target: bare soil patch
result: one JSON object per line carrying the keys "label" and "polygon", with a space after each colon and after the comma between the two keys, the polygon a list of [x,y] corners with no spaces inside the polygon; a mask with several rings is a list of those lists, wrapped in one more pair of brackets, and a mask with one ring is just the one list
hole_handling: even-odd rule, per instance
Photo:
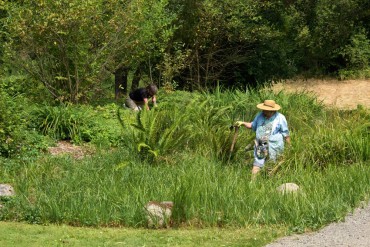
{"label": "bare soil patch", "polygon": [[90,155],[92,152],[92,150],[88,148],[83,146],[79,146],[75,145],[69,141],[59,141],[55,147],[49,147],[48,150],[51,155],[65,155],[63,154],[69,155],[74,158],[77,159],[81,159],[85,157],[86,155]]}
{"label": "bare soil patch", "polygon": [[290,80],[283,83],[279,83],[274,85],[273,90],[277,92],[282,90],[289,92],[308,92],[312,93],[317,96],[318,99],[322,101],[325,105],[335,107],[342,109],[355,109],[359,104],[367,108],[370,108],[370,79],[364,80],[343,80],[343,81],[332,79],[298,79],[296,80]]}

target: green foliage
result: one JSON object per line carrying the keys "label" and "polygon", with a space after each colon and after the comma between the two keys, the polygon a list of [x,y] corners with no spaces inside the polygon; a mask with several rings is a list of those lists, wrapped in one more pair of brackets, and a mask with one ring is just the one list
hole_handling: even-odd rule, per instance
{"label": "green foliage", "polygon": [[[134,126],[132,139],[128,142],[128,146],[135,144],[138,148],[132,151],[138,152],[144,157],[149,159],[172,164],[174,156],[182,152],[188,152],[200,154],[204,156],[216,158],[222,161],[242,162],[245,158],[244,147],[253,141],[254,135],[250,130],[240,129],[238,141],[233,154],[230,158],[230,146],[234,132],[228,129],[236,120],[251,121],[258,111],[253,102],[261,102],[267,98],[274,98],[282,107],[282,112],[286,115],[293,138],[296,134],[301,136],[292,146],[290,151],[301,155],[288,158],[287,168],[297,163],[312,167],[324,168],[333,163],[338,164],[352,164],[367,161],[368,147],[361,140],[365,141],[369,139],[366,129],[368,118],[366,110],[361,109],[347,113],[326,110],[322,104],[314,96],[302,93],[292,94],[285,94],[281,92],[275,95],[270,90],[250,91],[245,92],[216,90],[215,94],[203,94],[195,93],[189,94],[179,91],[168,94],[156,110],[140,112],[137,116],[137,122]],[[341,119],[357,119],[355,128],[352,121],[346,122]],[[349,114],[347,117],[342,114]]]}
{"label": "green foliage", "polygon": [[76,102],[82,98],[89,97],[87,90],[93,86],[93,78],[95,70],[96,50],[93,49],[92,42],[97,42],[100,36],[96,38],[93,34],[99,34],[99,29],[100,25],[99,21],[101,14],[98,1],[81,2],[47,1],[38,1],[31,3],[13,3],[9,4],[9,16],[6,23],[9,33],[8,37],[9,41],[6,47],[9,60],[16,67],[21,68],[43,84],[53,97],[63,101],[68,100]]}
{"label": "green foliage", "polygon": [[[287,95],[281,92],[276,95],[270,90],[255,91],[251,90],[245,92],[222,90],[218,87],[213,94],[205,93],[189,93],[178,91],[161,96],[163,100],[158,107],[150,111],[142,111],[138,113],[130,112],[134,115],[124,115],[121,119],[127,124],[122,126],[126,133],[132,131],[132,136],[128,134],[129,141],[125,145],[134,152],[140,153],[141,157],[147,158],[151,161],[166,162],[172,163],[173,156],[183,151],[196,153],[211,157],[215,157],[224,161],[231,158],[241,162],[244,158],[244,147],[253,141],[255,135],[249,130],[241,128],[234,154],[230,158],[230,147],[234,132],[229,128],[236,120],[252,121],[258,110],[255,102],[260,102],[268,98],[273,98],[282,106],[283,112],[287,117],[292,132],[305,126],[312,126],[308,129],[313,132],[312,127],[317,124],[317,118],[326,118],[324,107],[315,97],[302,94]],[[348,153],[343,142],[348,142],[343,138],[337,145],[343,148],[342,153],[353,157],[354,153]],[[304,107],[297,107],[297,105],[312,107],[306,112]],[[322,136],[315,135],[319,138],[327,138]],[[137,147],[132,149],[132,144]],[[135,128],[129,128],[130,124]],[[295,105],[290,104],[295,101]],[[339,158],[344,160],[348,158]]]}
{"label": "green foliage", "polygon": [[[192,1],[180,4],[179,22],[180,26],[178,33],[175,37],[179,44],[184,43],[184,48],[188,53],[186,64],[188,64],[190,73],[178,76],[181,81],[180,85],[184,88],[206,88],[217,81],[221,82],[225,85],[231,86],[238,83],[245,85],[257,80],[263,81],[270,76],[274,68],[266,62],[271,59],[271,55],[275,58],[280,56],[280,51],[276,52],[276,48],[272,48],[272,45],[280,41],[281,33],[264,16],[263,12],[271,8],[271,4],[266,2],[257,4],[253,1],[247,1],[242,3],[239,1],[219,1],[210,0],[201,2]],[[266,64],[270,70],[264,70],[260,65],[264,66]],[[273,65],[283,64],[283,59]],[[277,68],[274,72],[276,76],[280,72]],[[183,80],[182,76],[191,79]],[[271,51],[267,47],[270,43]],[[284,45],[278,47],[282,49]],[[179,52],[176,50],[171,53]]]}
{"label": "green foliage", "polygon": [[94,109],[91,107],[82,105],[80,106],[69,105],[53,106],[37,106],[32,113],[33,119],[31,125],[43,134],[51,137],[57,140],[71,140],[75,143],[90,142],[99,146],[104,147],[117,146],[121,140],[121,131],[115,114],[116,112],[116,104],[112,104],[104,107],[99,106]]}
{"label": "green foliage", "polygon": [[369,68],[370,64],[370,41],[367,37],[365,30],[363,30],[360,32],[352,36],[350,45],[345,46],[343,50],[343,55],[346,59],[348,63],[348,67],[354,69],[358,69],[360,70]]}
{"label": "green foliage", "polygon": [[[233,119],[228,118],[234,113],[229,112],[231,107],[220,100],[223,95],[218,95],[218,100],[205,94],[193,93],[190,97],[189,93],[177,91],[162,97],[165,99],[160,103],[158,107],[150,111],[142,111],[137,114],[136,123],[131,124],[133,133],[133,138],[132,142],[138,146],[137,150],[142,156],[153,160],[171,162],[171,155],[175,155],[183,151],[187,150],[195,152],[202,152],[202,150],[206,150],[207,155],[220,157],[221,158],[226,155],[229,144],[229,140],[228,136],[230,123],[233,123]],[[233,97],[230,91],[228,96]],[[122,127],[128,129],[126,125]]]}
{"label": "green foliage", "polygon": [[174,14],[166,11],[167,1],[147,1],[137,0],[125,3],[118,1],[107,1],[97,0],[84,2],[78,1],[59,1],[13,2],[7,4],[9,15],[3,21],[8,31],[6,37],[8,42],[5,43],[7,62],[16,68],[26,72],[42,84],[54,98],[60,101],[78,102],[91,100],[99,90],[101,80],[108,78],[120,67],[124,67],[133,72],[139,65],[155,59],[162,54],[172,36],[174,27],[170,22],[175,18]]}
{"label": "green foliage", "polygon": [[40,85],[55,99],[64,102],[89,102],[102,92],[103,80],[113,84],[112,77],[119,69],[124,69],[129,74],[136,73],[144,81],[154,81],[172,90],[176,87],[183,89],[212,89],[217,82],[230,88],[237,87],[254,86],[275,80],[288,78],[302,73],[338,75],[342,78],[361,76],[368,76],[368,39],[369,27],[367,10],[369,7],[367,1],[343,0],[333,3],[327,0],[313,1],[302,0],[293,2],[269,1],[262,2],[229,0],[225,1],[212,0],[202,1],[157,1],[153,0],[115,1],[92,0],[82,3],[78,0],[68,1],[37,1],[31,2],[4,2],[0,13],[3,60],[7,69],[28,74],[34,79],[30,81],[32,88],[40,90]]}
{"label": "green foliage", "polygon": [[[158,107],[148,111],[135,112],[118,108],[119,118],[117,120],[117,106],[113,104],[95,108],[84,106],[44,107],[40,112],[44,114],[40,119],[46,120],[50,135],[59,132],[59,136],[78,134],[80,139],[87,129],[92,142],[118,146],[109,152],[98,152],[81,160],[73,160],[68,157],[45,156],[37,160],[23,159],[21,163],[13,162],[9,164],[0,159],[0,176],[7,181],[13,181],[18,196],[6,203],[1,216],[3,220],[21,220],[40,224],[53,223],[90,226],[106,226],[110,225],[136,227],[147,226],[143,207],[149,200],[174,201],[173,216],[173,226],[212,227],[239,227],[252,224],[269,225],[283,224],[298,232],[308,228],[316,229],[327,223],[341,219],[349,208],[353,208],[368,195],[370,172],[368,164],[370,155],[369,140],[369,125],[370,117],[368,109],[360,107],[351,111],[342,111],[325,108],[315,97],[301,93],[287,94],[280,92],[275,94],[269,89],[238,91],[229,91],[218,88],[212,93],[192,93],[177,91],[164,96]],[[277,163],[269,163],[254,183],[250,183],[251,156],[246,155],[243,149],[255,136],[248,129],[241,129],[233,158],[228,160],[231,141],[229,126],[237,120],[251,121],[257,112],[256,104],[267,98],[274,98],[282,107],[282,112],[286,115],[291,132],[292,144]],[[302,193],[293,196],[289,195],[282,196],[276,193],[276,187],[285,182],[296,182],[302,189]],[[64,122],[69,128],[60,128]],[[101,133],[100,140],[96,132]]]}
{"label": "green foliage", "polygon": [[13,95],[17,95],[21,94],[25,98],[32,102],[44,103],[48,103],[53,102],[53,100],[45,89],[40,82],[31,77],[21,73],[11,74],[5,74],[2,80],[3,82],[3,87],[9,94]]}
{"label": "green foliage", "polygon": [[131,125],[135,128],[134,137],[135,143],[137,144],[138,152],[147,158],[155,159],[174,152],[174,150],[178,150],[185,147],[186,139],[185,132],[188,115],[179,109],[175,108],[171,109],[165,106],[158,110],[155,108],[150,111],[140,111],[137,115],[137,123]]}
{"label": "green foliage", "polygon": [[90,117],[87,111],[83,111],[82,110],[72,106],[67,105],[58,107],[49,106],[37,107],[32,115],[36,118],[34,121],[37,128],[43,135],[48,135],[57,140],[61,139],[64,140],[71,140],[77,143],[82,142],[82,135],[81,130],[86,123],[86,119]]}
{"label": "green foliage", "polygon": [[[367,110],[360,108],[350,112],[334,110],[327,110],[318,112],[311,117],[308,117],[308,112],[304,112],[296,113],[296,118],[291,112],[288,116],[288,121],[290,121],[293,132],[293,140],[296,139],[293,144],[290,150],[294,155],[289,155],[283,165],[285,169],[289,169],[295,166],[302,165],[307,168],[320,169],[325,169],[334,164],[337,166],[350,166],[348,165],[364,162],[368,162],[369,147],[364,143],[369,141],[370,137],[368,129],[369,114]],[[295,137],[299,132],[299,137]],[[344,119],[352,119],[350,120],[342,120]]]}
{"label": "green foliage", "polygon": [[341,80],[352,79],[358,79],[360,78],[365,79],[369,79],[370,77],[370,68],[366,68],[368,69],[361,69],[363,70],[355,69],[354,70],[348,69],[343,69],[339,70],[338,75]]}
{"label": "green foliage", "polygon": [[25,94],[29,88],[27,88],[27,79],[25,76],[21,75],[12,75],[8,76],[3,76],[1,80],[1,87],[2,91],[3,91],[10,95],[14,95]]}
{"label": "green foliage", "polygon": [[165,89],[169,91],[174,91],[176,88],[177,84],[173,79],[181,73],[181,71],[185,69],[188,64],[188,58],[190,54],[190,50],[188,50],[182,51],[180,47],[179,49],[178,46],[173,53],[174,54],[167,53],[163,54],[163,61],[157,67],[161,73],[162,77],[162,84]]}
{"label": "green foliage", "polygon": [[171,245],[182,247],[191,246],[196,243],[202,246],[221,246],[226,244],[233,246],[247,246],[252,247],[263,246],[279,236],[283,236],[286,229],[282,226],[278,227],[269,227],[257,228],[253,226],[243,227],[243,229],[221,229],[216,228],[208,229],[190,229],[170,231],[139,229],[105,227],[99,228],[93,228],[51,225],[46,226],[12,222],[0,222],[0,226],[2,230],[0,233],[1,242],[3,246],[29,247],[31,242],[35,246],[46,246],[65,245],[86,247],[91,246],[112,246],[122,244],[124,238],[124,245],[128,247],[141,246],[149,243],[155,246],[166,246],[170,240]]}
{"label": "green foliage", "polygon": [[[369,111],[361,107],[352,111],[327,110],[313,95],[274,93],[270,90],[254,90],[247,86],[254,81],[266,81],[307,70],[330,72],[340,71],[342,78],[369,72],[369,42],[365,16],[365,1],[298,1],[294,2],[216,1],[149,1],[137,0],[128,2],[116,1],[49,1],[6,2],[6,14],[2,15],[1,29],[7,37],[0,50],[6,51],[6,67],[14,72],[21,68],[33,76],[33,80],[15,73],[0,81],[0,156],[22,158],[10,161],[0,158],[0,178],[14,182],[18,196],[7,202],[1,217],[6,220],[23,220],[34,223],[65,223],[73,225],[98,226],[116,225],[137,227],[146,225],[142,206],[149,200],[175,200],[174,218],[176,226],[243,226],[253,224],[284,224],[296,231],[319,227],[331,221],[341,219],[346,211],[368,196],[369,186]],[[244,147],[254,139],[254,133],[246,129],[240,130],[234,153],[230,159],[230,146],[233,133],[228,127],[237,120],[251,121],[258,111],[255,106],[267,98],[275,99],[282,107],[281,112],[286,115],[291,132],[292,142],[277,164],[268,164],[254,185],[249,183],[251,155],[244,152]],[[158,108],[137,113],[121,109],[115,104],[94,107],[70,104],[54,106],[39,87],[40,81],[54,98],[63,101],[78,101],[94,99],[95,93],[101,90],[100,82],[122,65],[132,71],[143,64],[148,78],[158,77],[170,91],[162,92]],[[40,133],[56,139],[70,139],[76,143],[90,142],[100,147],[118,147],[109,153],[97,152],[93,157],[78,161],[65,158],[44,157],[34,162],[40,150],[46,149],[49,140]],[[287,181],[294,181],[306,188],[313,188],[296,197],[282,197],[274,193],[276,186]],[[24,96],[29,93],[38,102],[48,101],[45,105],[31,110],[31,104]],[[193,89],[210,89],[211,93],[174,91],[175,87]],[[224,85],[246,89],[233,91],[214,86],[217,81]]]}
{"label": "green foliage", "polygon": [[13,77],[7,77],[6,80],[1,81],[0,86],[0,156],[9,157],[28,156],[37,155],[40,150],[44,150],[47,146],[48,140],[44,138],[31,128],[28,128],[29,119],[29,106],[30,102],[24,97],[23,92],[24,90],[15,82],[23,78]]}
{"label": "green foliage", "polygon": [[[64,223],[72,225],[98,226],[109,225],[138,227],[146,225],[143,205],[150,200],[173,200],[175,204],[174,212],[175,226],[210,227],[226,227],[230,226],[241,227],[251,224],[273,225],[282,224],[289,226],[296,231],[308,228],[316,229],[329,222],[341,219],[347,210],[357,205],[364,197],[369,188],[368,181],[370,172],[368,166],[355,165],[347,167],[328,166],[324,171],[297,168],[286,171],[284,176],[271,178],[261,176],[254,184],[250,184],[250,172],[248,167],[241,165],[225,166],[217,161],[201,156],[178,155],[175,166],[153,166],[134,160],[128,150],[120,150],[107,155],[100,154],[95,157],[73,162],[69,159],[57,158],[45,159],[36,163],[28,164],[17,173],[16,188],[18,196],[6,204],[7,208],[2,217],[9,220],[15,218],[38,224],[53,223]],[[293,181],[301,186],[303,194],[282,196],[276,193],[276,187],[286,181]]]}
{"label": "green foliage", "polygon": [[359,33],[355,34],[351,37],[350,44],[345,46],[341,54],[346,59],[347,65],[345,69],[339,70],[339,77],[342,79],[365,78],[370,78],[370,41],[367,37],[365,30],[362,29]]}
{"label": "green foliage", "polygon": [[1,155],[8,156],[11,151],[11,143],[13,142],[12,135],[17,125],[21,125],[20,121],[20,115],[14,113],[17,109],[17,105],[15,102],[16,98],[13,98],[4,92],[0,91],[0,145],[0,149]]}
{"label": "green foliage", "polygon": [[126,138],[124,132],[121,127],[117,118],[117,104],[107,104],[103,106],[98,106],[93,109],[91,113],[91,117],[87,121],[87,126],[82,128],[82,139],[87,142],[89,141],[93,144],[99,147],[116,147],[122,144]]}

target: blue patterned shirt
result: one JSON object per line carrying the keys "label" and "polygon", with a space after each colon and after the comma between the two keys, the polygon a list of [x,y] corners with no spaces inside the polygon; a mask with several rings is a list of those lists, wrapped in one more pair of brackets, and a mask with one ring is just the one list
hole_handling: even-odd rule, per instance
{"label": "blue patterned shirt", "polygon": [[270,119],[266,119],[261,111],[255,118],[252,122],[252,128],[256,133],[256,139],[267,139],[269,146],[269,154],[271,159],[276,159],[277,155],[283,151],[284,147],[284,138],[289,136],[289,131],[287,121],[284,115],[278,112],[275,113]]}

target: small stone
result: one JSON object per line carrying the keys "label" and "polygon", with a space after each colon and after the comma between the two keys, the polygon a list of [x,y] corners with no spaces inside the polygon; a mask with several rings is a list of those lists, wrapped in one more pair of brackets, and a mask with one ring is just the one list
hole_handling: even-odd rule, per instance
{"label": "small stone", "polygon": [[294,193],[298,192],[300,188],[297,184],[293,183],[285,183],[283,184],[278,187],[277,186],[277,191],[280,193],[284,194],[289,193]]}
{"label": "small stone", "polygon": [[11,185],[7,184],[0,184],[0,196],[14,196],[15,194],[14,189]]}
{"label": "small stone", "polygon": [[169,201],[164,201],[160,202],[154,201],[149,201],[145,206],[146,216],[148,221],[148,225],[149,227],[153,227],[160,228],[166,226],[166,227],[170,226],[172,212],[173,202]]}

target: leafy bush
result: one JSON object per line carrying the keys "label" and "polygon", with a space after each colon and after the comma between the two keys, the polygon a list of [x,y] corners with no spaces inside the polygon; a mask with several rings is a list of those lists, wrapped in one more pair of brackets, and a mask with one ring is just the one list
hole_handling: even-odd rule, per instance
{"label": "leafy bush", "polygon": [[122,138],[121,131],[116,115],[117,106],[114,103],[103,107],[98,106],[94,109],[93,107],[85,105],[69,105],[51,106],[47,105],[35,107],[32,113],[32,127],[37,129],[43,134],[51,137],[56,140],[70,140],[76,143],[91,142],[100,146],[117,146]]}
{"label": "leafy bush", "polygon": [[370,78],[370,41],[367,37],[366,31],[362,29],[351,37],[350,44],[346,46],[342,49],[341,55],[343,56],[347,63],[347,68],[339,70],[339,77],[342,79],[366,78]]}
{"label": "leafy bush", "polygon": [[0,92],[0,151],[1,155],[7,156],[11,150],[9,144],[13,141],[12,134],[17,125],[20,125],[20,119],[21,119],[19,114],[14,114],[14,112],[17,113],[16,109],[15,98],[10,97],[9,95],[4,92]]}
{"label": "leafy bush", "polygon": [[[152,160],[152,161],[158,158],[162,158],[166,155],[172,153],[176,150],[180,150],[185,148],[186,129],[187,117],[186,113],[176,108],[169,109],[165,106],[159,110],[155,109],[150,111],[141,111],[137,113],[135,123],[131,123],[131,130],[133,134],[132,141],[129,145],[136,144],[137,151],[143,158]],[[123,127],[127,129],[124,125]]]}
{"label": "leafy bush", "polygon": [[88,121],[87,125],[82,128],[82,139],[85,141],[89,141],[94,144],[98,146],[103,147],[119,146],[126,139],[124,131],[121,127],[117,118],[117,109],[120,107],[113,103],[102,106],[98,106],[94,108],[91,117]]}
{"label": "leafy bush", "polygon": [[365,30],[361,30],[360,32],[356,34],[351,37],[350,44],[346,46],[343,50],[342,54],[345,58],[348,64],[348,68],[352,69],[356,69],[360,70],[368,68],[370,64],[370,41],[367,37]]}
{"label": "leafy bush", "polygon": [[370,68],[366,68],[368,69],[343,69],[339,70],[338,75],[339,73],[339,77],[341,80],[352,79],[356,79],[361,78],[366,79],[370,78]]}
{"label": "leafy bush", "polygon": [[46,106],[37,107],[32,115],[35,119],[36,127],[42,134],[47,135],[53,138],[58,140],[60,139],[65,140],[67,139],[79,143],[82,141],[81,128],[86,125],[86,121],[89,117],[89,113],[85,110],[84,112],[81,108],[74,107],[69,105],[61,106]]}
{"label": "leafy bush", "polygon": [[28,128],[29,118],[29,103],[28,101],[21,92],[21,89],[17,83],[11,84],[13,81],[8,78],[8,80],[4,80],[0,85],[0,156],[8,157],[27,156],[32,156],[37,154],[41,150],[46,148],[48,140],[44,138],[32,129]]}

